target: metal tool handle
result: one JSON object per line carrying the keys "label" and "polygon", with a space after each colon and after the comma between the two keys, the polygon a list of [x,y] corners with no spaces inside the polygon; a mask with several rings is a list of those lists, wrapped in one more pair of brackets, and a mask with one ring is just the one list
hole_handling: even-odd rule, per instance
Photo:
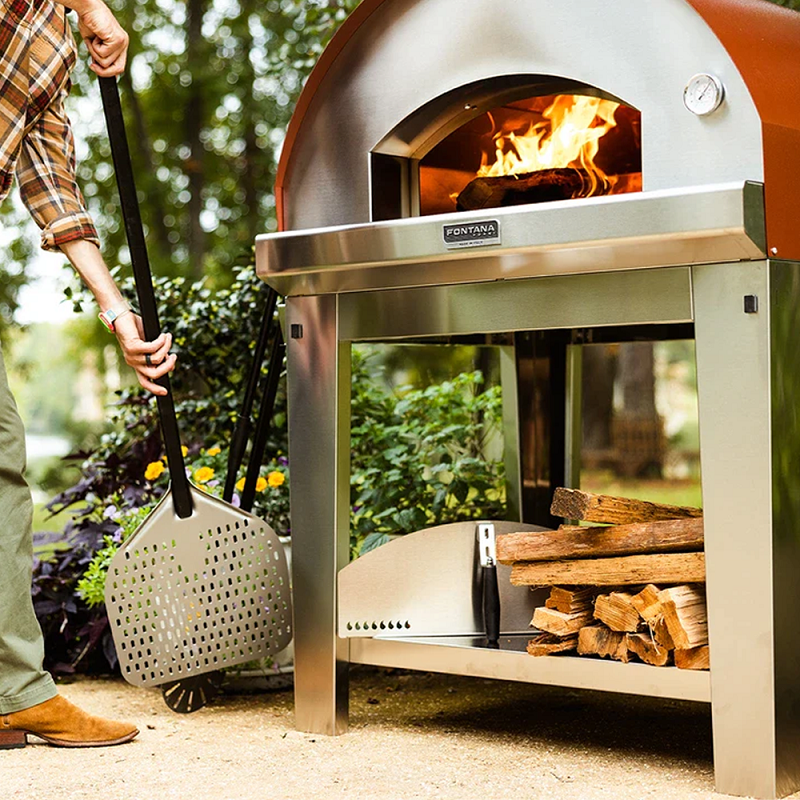
{"label": "metal tool handle", "polygon": [[501,612],[497,568],[494,564],[482,568],[483,574],[483,613],[486,632],[487,643],[489,647],[498,648],[500,632],[500,616]]}
{"label": "metal tool handle", "polygon": [[[161,334],[149,262],[120,100],[116,79],[100,77],[99,81],[123,217],[130,254],[145,337],[150,342]],[[167,390],[166,396],[157,396],[158,412],[170,474],[173,505],[177,515],[182,518],[190,517],[193,509],[189,483],[186,475],[173,399],[168,376],[164,376],[154,381]]]}
{"label": "metal tool handle", "polygon": [[[241,409],[231,441],[228,460],[226,480],[222,498],[227,502],[231,502],[239,469],[243,460],[246,447],[252,425],[252,410],[266,348],[272,330],[275,308],[277,304],[278,295],[276,291],[269,287],[259,333],[254,352],[252,365]],[[273,364],[270,360],[269,370],[273,370]],[[261,414],[258,422],[261,424]]]}
{"label": "metal tool handle", "polygon": [[279,325],[275,334],[270,352],[268,378],[260,406],[255,435],[241,498],[241,508],[248,511],[252,509],[255,497],[256,486],[270,429],[284,357],[285,347],[281,330]]}

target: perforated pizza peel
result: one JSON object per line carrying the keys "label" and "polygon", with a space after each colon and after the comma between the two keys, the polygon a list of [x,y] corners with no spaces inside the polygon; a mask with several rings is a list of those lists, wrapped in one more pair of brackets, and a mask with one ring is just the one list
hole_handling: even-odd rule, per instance
{"label": "perforated pizza peel", "polygon": [[[171,479],[169,490],[131,538],[122,545],[109,566],[105,590],[106,607],[123,676],[134,685],[151,687],[202,675],[219,669],[273,655],[286,647],[291,639],[291,603],[288,568],[283,547],[272,527],[255,516],[205,493],[187,479],[168,376],[157,380],[169,393],[156,399]],[[155,340],[161,333],[116,80],[101,77],[100,86],[146,340]]]}

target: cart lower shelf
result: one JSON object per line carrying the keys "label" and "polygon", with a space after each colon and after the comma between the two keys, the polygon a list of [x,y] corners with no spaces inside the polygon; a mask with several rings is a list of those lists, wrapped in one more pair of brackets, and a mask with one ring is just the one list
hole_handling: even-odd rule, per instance
{"label": "cart lower shelf", "polygon": [[681,670],[675,667],[657,667],[639,663],[625,663],[564,655],[532,657],[525,650],[530,634],[501,637],[499,649],[486,647],[484,638],[468,636],[444,636],[412,638],[350,638],[350,663],[409,669],[611,692],[704,702],[710,702],[710,671]]}

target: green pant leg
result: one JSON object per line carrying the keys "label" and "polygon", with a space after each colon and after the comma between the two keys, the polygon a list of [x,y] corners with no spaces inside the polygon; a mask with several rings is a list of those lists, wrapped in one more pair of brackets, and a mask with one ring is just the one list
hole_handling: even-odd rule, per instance
{"label": "green pant leg", "polygon": [[44,645],[41,629],[34,613],[31,595],[32,563],[32,499],[24,474],[26,459],[24,429],[8,384],[4,363],[0,353],[0,714],[15,712],[41,703],[55,696],[57,692],[52,678],[43,668]]}

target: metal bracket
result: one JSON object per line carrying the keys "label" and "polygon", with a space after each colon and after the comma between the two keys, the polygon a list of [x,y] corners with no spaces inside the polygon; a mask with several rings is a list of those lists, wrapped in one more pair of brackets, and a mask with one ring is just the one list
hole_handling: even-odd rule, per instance
{"label": "metal bracket", "polygon": [[477,527],[477,533],[479,545],[479,551],[480,563],[482,567],[487,567],[496,565],[496,535],[494,523],[480,523]]}

